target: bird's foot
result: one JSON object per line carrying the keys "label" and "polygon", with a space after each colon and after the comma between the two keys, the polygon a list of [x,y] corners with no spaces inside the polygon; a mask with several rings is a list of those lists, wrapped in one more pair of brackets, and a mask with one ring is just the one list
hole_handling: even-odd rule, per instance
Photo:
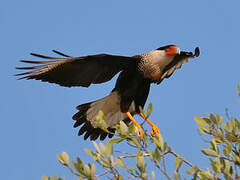
{"label": "bird's foot", "polygon": [[160,131],[158,127],[154,124],[152,124],[152,128],[151,133],[152,136],[159,136],[160,135]]}
{"label": "bird's foot", "polygon": [[138,114],[144,119],[152,126],[151,135],[154,136],[159,136],[160,135],[160,131],[158,127],[152,122],[147,118],[146,118],[144,114],[140,113]]}

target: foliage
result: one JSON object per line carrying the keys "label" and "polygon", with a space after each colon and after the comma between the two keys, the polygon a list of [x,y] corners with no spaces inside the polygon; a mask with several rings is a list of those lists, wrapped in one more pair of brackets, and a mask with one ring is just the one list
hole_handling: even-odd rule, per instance
{"label": "foliage", "polygon": [[[239,132],[240,128],[240,121],[236,118],[231,118],[226,110],[226,119],[224,123],[223,117],[218,114],[211,114],[206,117],[196,117],[194,118],[198,126],[199,131],[201,135],[208,144],[208,147],[203,148],[200,152],[209,157],[209,168],[203,169],[200,168],[196,165],[194,165],[175,152],[167,143],[164,139],[161,134],[157,137],[151,137],[146,130],[141,140],[137,135],[138,133],[134,125],[127,126],[121,122],[117,127],[117,133],[116,138],[111,139],[105,144],[93,142],[95,150],[85,149],[86,153],[93,158],[94,163],[85,164],[79,156],[75,161],[71,160],[66,152],[56,155],[60,163],[65,166],[79,179],[86,179],[93,180],[103,178],[106,176],[116,180],[122,180],[124,176],[143,179],[156,179],[154,170],[150,172],[147,168],[150,164],[154,165],[158,171],[164,175],[166,179],[172,179],[172,176],[175,180],[182,179],[186,179],[186,177],[191,177],[192,179],[211,180],[221,179],[224,178],[228,180],[236,179],[240,179],[240,136]],[[164,157],[167,155],[173,155],[175,158],[175,171],[170,173],[166,171]],[[134,153],[124,152],[118,150],[122,143],[127,144],[129,149],[131,148]],[[60,180],[62,179],[55,176],[50,178],[43,176],[42,180]],[[150,116],[152,109],[152,105],[150,104],[147,110],[147,116]],[[184,171],[180,171],[183,163],[190,168]],[[96,174],[96,166],[101,169],[101,174]],[[101,118],[97,118],[102,121],[104,117],[101,113]],[[238,86],[238,93],[240,97],[240,86]],[[141,109],[141,113],[145,113],[145,110]],[[135,164],[135,166],[128,166],[131,164]]]}

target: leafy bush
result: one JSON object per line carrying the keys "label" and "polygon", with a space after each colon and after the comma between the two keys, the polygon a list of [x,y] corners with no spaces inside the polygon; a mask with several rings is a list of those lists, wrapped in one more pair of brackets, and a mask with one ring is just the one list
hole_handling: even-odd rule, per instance
{"label": "leafy bush", "polygon": [[[225,122],[219,114],[211,114],[206,117],[194,117],[201,135],[208,144],[208,147],[201,150],[203,154],[209,157],[209,168],[201,169],[196,165],[194,165],[175,152],[164,139],[161,134],[157,137],[151,137],[147,131],[145,131],[142,140],[137,135],[137,130],[134,125],[126,126],[122,121],[117,127],[117,138],[110,139],[105,145],[101,143],[99,144],[93,142],[95,149],[94,151],[85,148],[86,153],[92,157],[94,161],[94,163],[85,164],[79,156],[75,161],[70,161],[67,153],[58,154],[57,157],[60,163],[65,166],[79,179],[87,179],[92,180],[99,179],[105,176],[111,177],[111,179],[120,180],[127,175],[128,177],[139,178],[144,180],[149,179],[156,179],[154,171],[150,172],[147,170],[147,166],[151,164],[155,166],[159,172],[163,174],[166,179],[172,179],[172,176],[175,180],[182,179],[191,176],[192,179],[213,180],[224,178],[228,180],[240,180],[239,171],[240,173],[240,136],[239,132],[240,128],[240,121],[236,118],[231,118],[227,112],[226,118]],[[175,158],[175,172],[166,172],[164,156],[172,154]],[[135,153],[122,152],[118,150],[123,142]],[[43,176],[42,180],[63,180],[55,176],[49,177]],[[180,171],[181,167],[184,162],[190,169],[184,171]],[[152,111],[152,105],[150,104],[147,109],[147,116],[149,116]],[[96,167],[95,162],[98,168],[100,168],[102,172],[101,174],[96,174]],[[101,113],[98,117],[99,121],[104,121],[104,117]],[[238,86],[238,94],[240,97],[240,86]],[[132,164],[135,166],[128,166]],[[144,110],[141,111],[145,114]]]}

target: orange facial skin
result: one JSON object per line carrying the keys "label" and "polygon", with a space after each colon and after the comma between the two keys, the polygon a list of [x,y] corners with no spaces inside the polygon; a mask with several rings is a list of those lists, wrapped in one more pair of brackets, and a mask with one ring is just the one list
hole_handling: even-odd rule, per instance
{"label": "orange facial skin", "polygon": [[180,50],[177,46],[173,45],[171,46],[166,49],[165,50],[166,54],[172,56],[174,56],[180,53]]}

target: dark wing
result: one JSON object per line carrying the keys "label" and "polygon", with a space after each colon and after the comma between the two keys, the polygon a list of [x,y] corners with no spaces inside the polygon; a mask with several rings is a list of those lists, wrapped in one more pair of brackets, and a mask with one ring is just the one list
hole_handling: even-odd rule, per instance
{"label": "dark wing", "polygon": [[62,86],[68,86],[66,87],[77,86],[81,86],[88,87],[91,83],[96,84],[105,82],[111,80],[117,73],[126,68],[130,65],[134,63],[135,59],[134,57],[117,56],[117,55],[102,54],[92,55],[80,57],[72,57],[55,50],[52,51],[64,57],[62,58],[52,57],[31,53],[31,55],[45,59],[47,59],[50,61],[35,61],[21,60],[21,62],[33,64],[37,64],[37,66],[27,67],[17,67],[17,69],[31,70],[25,73],[15,74],[18,76],[24,76],[18,79],[33,79],[45,81],[58,84]]}
{"label": "dark wing", "polygon": [[160,84],[164,78],[168,78],[172,75],[175,70],[181,68],[182,64],[186,63],[190,59],[197,57],[200,55],[200,51],[198,47],[196,49],[195,47],[195,51],[194,55],[192,52],[187,52],[181,51],[180,55],[178,55],[174,58],[172,62],[167,65],[163,70],[162,75],[160,79],[161,80],[158,80],[157,84]]}

